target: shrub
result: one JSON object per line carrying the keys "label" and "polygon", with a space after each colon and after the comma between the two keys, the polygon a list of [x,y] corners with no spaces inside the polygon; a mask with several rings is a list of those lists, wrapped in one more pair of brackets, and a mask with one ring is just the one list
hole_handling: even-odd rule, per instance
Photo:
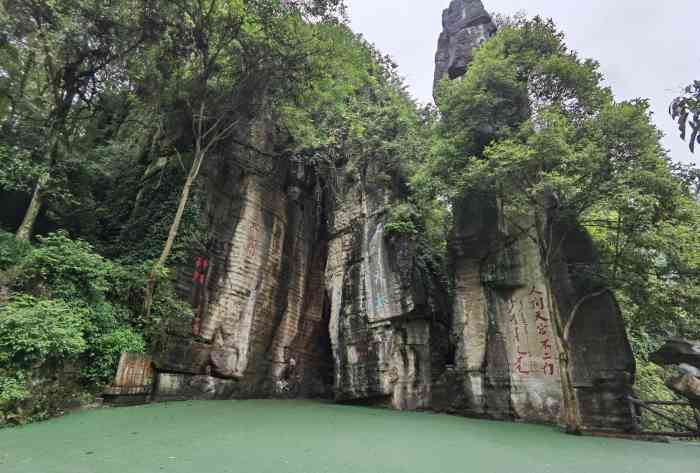
{"label": "shrub", "polygon": [[75,306],[61,300],[38,299],[25,294],[17,296],[8,304],[0,308],[0,365],[11,366],[19,368],[31,368],[49,361],[60,363],[67,360],[75,358],[86,349],[84,333],[88,313],[86,309]]}
{"label": "shrub", "polygon": [[85,356],[84,365],[81,375],[87,381],[99,386],[108,384],[113,378],[116,371],[120,356],[123,352],[136,353],[141,353],[145,352],[146,345],[142,336],[128,327],[120,327],[107,334],[98,337],[90,341],[90,347]]}
{"label": "shrub", "polygon": [[0,375],[0,411],[5,409],[2,407],[10,405],[23,400],[30,395],[25,374],[21,372],[9,373],[4,375]]}
{"label": "shrub", "polygon": [[54,297],[68,299],[83,298],[90,301],[94,301],[102,298],[104,292],[108,290],[108,276],[113,267],[112,263],[94,252],[93,247],[88,243],[83,241],[70,239],[65,232],[57,232],[45,237],[39,237],[40,244],[29,253],[22,263],[20,285],[27,292],[36,292],[37,287],[42,288],[50,293]]}
{"label": "shrub", "polygon": [[31,420],[43,419],[60,412],[61,405],[76,391],[69,380],[70,367],[87,348],[84,332],[89,314],[87,310],[62,300],[38,299],[25,293],[15,296],[9,303],[0,307],[0,425],[6,422],[21,423]]}
{"label": "shrub", "polygon": [[167,269],[158,272],[159,284],[155,295],[152,316],[147,319],[142,316],[143,293],[152,263],[128,265],[110,261],[97,254],[91,245],[83,241],[70,239],[66,233],[59,232],[40,239],[36,247],[18,245],[13,235],[0,235],[0,247],[10,269],[0,272],[0,283],[6,274],[14,292],[6,304],[0,306],[0,426],[3,422],[22,423],[61,414],[67,400],[78,399],[87,393],[94,393],[112,380],[122,351],[142,353],[159,345],[172,324],[184,324],[192,318],[191,309],[177,298]]}
{"label": "shrub", "polygon": [[420,215],[415,208],[415,207],[408,203],[400,203],[389,208],[387,220],[385,224],[385,231],[388,236],[414,236],[418,234],[419,230]]}
{"label": "shrub", "polygon": [[19,264],[26,255],[30,252],[31,248],[30,244],[26,242],[17,240],[13,234],[2,231],[0,231],[0,271],[3,271]]}
{"label": "shrub", "polygon": [[142,314],[144,289],[154,262],[148,261],[138,265],[114,265],[113,270],[109,276],[109,283],[110,287],[107,297],[109,301],[128,311],[130,325],[138,330],[143,336],[149,349],[157,351],[167,337],[167,332],[176,326],[189,325],[194,316],[191,305],[180,300],[174,289],[169,271],[165,268],[161,268],[157,273],[158,285],[155,293],[150,317],[146,318]]}

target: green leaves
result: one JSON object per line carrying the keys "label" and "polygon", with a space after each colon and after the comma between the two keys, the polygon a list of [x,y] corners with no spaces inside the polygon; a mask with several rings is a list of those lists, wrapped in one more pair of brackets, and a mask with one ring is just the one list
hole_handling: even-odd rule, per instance
{"label": "green leaves", "polygon": [[[21,421],[36,414],[40,417],[56,412],[67,396],[86,390],[96,390],[113,379],[121,352],[145,352],[147,343],[156,344],[165,333],[164,326],[174,319],[190,317],[192,311],[176,297],[168,281],[163,281],[156,295],[152,319],[144,321],[141,317],[143,290],[151,265],[132,266],[106,260],[86,242],[69,238],[66,233],[59,232],[39,239],[39,244],[35,247],[19,242],[10,234],[0,233],[0,270],[7,274],[12,291],[8,301],[0,301],[0,425],[4,410],[13,419]],[[158,276],[169,278],[164,268]]]}
{"label": "green leaves", "polygon": [[32,187],[41,174],[46,169],[31,160],[31,155],[28,151],[16,146],[8,146],[0,143],[0,188],[10,191],[21,191],[29,193]]}
{"label": "green leaves", "polygon": [[113,266],[109,261],[96,254],[91,245],[83,241],[70,239],[65,232],[58,232],[45,237],[39,237],[40,245],[33,250],[22,263],[20,285],[29,291],[37,287],[42,288],[53,296],[67,299],[76,298],[94,302],[101,301],[108,288],[108,278]]}
{"label": "green leaves", "polygon": [[[17,240],[14,234],[7,233],[3,231],[0,231],[0,272],[4,271],[18,265],[31,250],[31,246],[29,243]],[[2,283],[2,279],[0,279],[0,283]]]}
{"label": "green leaves", "polygon": [[11,375],[7,374],[6,375],[0,374],[0,415],[3,410],[5,405],[10,405],[29,397],[30,393],[26,377],[23,372],[16,372]]}
{"label": "green leaves", "polygon": [[85,362],[81,373],[85,379],[98,385],[104,385],[111,382],[117,369],[119,359],[122,353],[145,353],[146,345],[143,336],[126,326],[122,326],[110,331],[100,331],[98,326],[93,336],[89,340],[89,348],[84,355]]}
{"label": "green leaves", "polygon": [[0,309],[0,358],[10,366],[29,369],[47,362],[60,362],[76,358],[88,347],[83,336],[88,315],[87,309],[81,308],[61,300],[38,299],[27,295],[19,295],[11,302]]}
{"label": "green leaves", "polygon": [[389,208],[388,215],[385,225],[385,231],[388,236],[404,236],[413,237],[418,234],[420,225],[420,215],[416,208],[407,203],[400,203]]}
{"label": "green leaves", "polygon": [[678,122],[681,139],[686,140],[688,131],[690,128],[690,134],[688,141],[691,152],[694,152],[696,143],[700,144],[700,79],[684,89],[684,94],[676,98],[669,107],[669,113],[673,119]]}

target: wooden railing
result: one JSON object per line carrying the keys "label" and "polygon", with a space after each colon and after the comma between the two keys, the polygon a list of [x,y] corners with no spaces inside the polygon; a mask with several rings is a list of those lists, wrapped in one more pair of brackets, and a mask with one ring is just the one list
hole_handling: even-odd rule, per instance
{"label": "wooden railing", "polygon": [[[644,432],[640,432],[640,435],[662,436],[684,438],[700,438],[700,411],[688,402],[678,401],[647,401],[628,396],[627,400],[629,401],[631,409],[635,412],[639,408],[645,410],[654,415],[662,419],[683,431],[666,432],[660,431]],[[666,406],[687,407],[691,409],[695,418],[696,426],[691,426],[680,420],[661,410],[657,406],[662,407]]]}

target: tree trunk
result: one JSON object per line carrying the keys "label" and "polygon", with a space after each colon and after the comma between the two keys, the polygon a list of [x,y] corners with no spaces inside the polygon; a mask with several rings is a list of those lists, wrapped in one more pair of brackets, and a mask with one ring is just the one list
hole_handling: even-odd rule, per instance
{"label": "tree trunk", "polygon": [[33,235],[35,225],[39,214],[43,206],[44,202],[43,192],[49,180],[50,176],[49,172],[45,172],[39,179],[36,184],[28,207],[25,213],[23,220],[16,233],[16,239],[23,241],[30,241]]}
{"label": "tree trunk", "polygon": [[35,224],[44,202],[44,191],[47,186],[51,176],[51,170],[54,164],[58,142],[58,132],[56,126],[52,125],[49,130],[49,144],[45,156],[45,161],[48,168],[39,178],[35,186],[30,203],[26,211],[22,222],[16,233],[16,239],[24,241],[28,241],[32,238]]}
{"label": "tree trunk", "polygon": [[29,241],[32,237],[35,224],[39,214],[43,205],[43,195],[44,188],[50,177],[48,171],[40,177],[35,186],[30,203],[26,211],[22,222],[16,233],[16,239],[23,241]]}
{"label": "tree trunk", "polygon": [[[564,326],[559,308],[552,289],[552,266],[555,259],[559,257],[567,232],[562,237],[555,245],[554,240],[554,223],[549,211],[545,210],[545,217],[542,221],[537,218],[539,214],[535,213],[536,225],[543,264],[544,273],[547,284],[548,302],[555,333],[555,338],[559,352],[559,365],[565,415],[565,426],[568,433],[580,433],[582,429],[577,396],[574,387],[571,369],[571,352],[568,337],[569,325]],[[547,198],[543,199],[543,208],[548,209]],[[576,316],[575,311],[571,316]]]}
{"label": "tree trunk", "polygon": [[205,156],[202,152],[197,152],[196,156],[182,190],[177,210],[173,221],[169,230],[168,237],[161,254],[156,264],[150,273],[144,299],[144,313],[146,317],[150,317],[153,302],[153,298],[157,283],[157,270],[164,266],[172,251],[173,246],[178,233],[184,211],[187,205],[191,188],[199,173],[200,168]]}
{"label": "tree trunk", "polygon": [[562,323],[559,310],[551,289],[551,285],[549,285],[548,295],[551,316],[556,333],[555,336],[560,354],[559,359],[561,383],[563,392],[565,416],[565,424],[567,432],[572,433],[581,433],[581,424],[576,393],[573,384],[570,361],[570,350],[568,341],[565,337],[566,330],[562,327]]}

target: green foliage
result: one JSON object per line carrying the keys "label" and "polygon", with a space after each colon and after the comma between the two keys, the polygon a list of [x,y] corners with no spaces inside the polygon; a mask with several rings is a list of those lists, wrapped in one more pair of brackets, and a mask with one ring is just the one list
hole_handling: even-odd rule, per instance
{"label": "green foliage", "polygon": [[388,211],[388,216],[385,225],[385,231],[388,236],[414,236],[418,234],[418,228],[420,216],[416,209],[411,205],[407,203],[400,203],[390,207]]}
{"label": "green foliage", "polygon": [[[535,236],[546,259],[545,271],[561,245],[546,231],[553,218],[589,229],[602,259],[599,269],[591,277],[615,290],[623,312],[635,353],[644,361],[669,336],[700,338],[700,210],[694,190],[697,185],[697,170],[673,165],[660,144],[660,132],[653,126],[647,100],[615,101],[594,61],[582,59],[566,48],[564,37],[550,21],[519,19],[509,20],[495,36],[475,52],[474,60],[462,80],[439,84],[437,99],[441,114],[432,151],[412,178],[412,186],[420,195],[445,199],[498,197],[504,219],[511,231]],[[666,398],[669,394],[657,372],[642,360],[639,386],[643,396]],[[685,101],[676,101],[672,113],[684,123],[690,119],[691,89]]]}
{"label": "green foliage", "polygon": [[84,337],[84,333],[88,314],[87,310],[60,300],[39,299],[26,295],[18,295],[8,304],[0,308],[0,361],[3,365],[24,369],[30,369],[48,362],[58,363],[77,358],[87,347]]}
{"label": "green foliage", "polygon": [[[98,330],[92,336],[89,343],[90,347],[88,351],[84,356],[85,362],[82,371],[83,378],[97,385],[104,385],[109,383],[113,378],[116,371],[119,359],[122,353],[145,353],[146,345],[143,336],[128,327],[119,327],[107,333],[102,333]],[[101,327],[93,327],[99,329]]]}
{"label": "green foliage", "polygon": [[[121,206],[131,209],[130,214],[124,216],[120,227],[113,229],[120,237],[103,244],[105,253],[119,257],[126,263],[140,266],[144,261],[156,260],[161,252],[176,210],[184,178],[182,168],[175,162],[170,162],[150,181],[143,183],[139,194],[138,201],[134,202],[137,197],[130,189],[120,186],[115,192]],[[190,198],[190,203],[185,209],[177,239],[172,253],[168,261],[168,265],[176,265],[186,260],[193,251],[205,251],[210,236],[203,224],[202,204],[196,193]],[[131,201],[123,202],[124,196],[131,197]]]}
{"label": "green foliage", "polygon": [[45,237],[39,237],[40,244],[28,254],[21,265],[22,274],[19,284],[26,292],[39,291],[46,291],[54,297],[69,299],[83,299],[88,302],[99,301],[108,287],[108,278],[113,269],[112,263],[95,253],[91,245],[83,241],[70,239],[65,232],[58,232]]}
{"label": "green foliage", "polygon": [[700,207],[691,196],[677,190],[663,199],[663,203],[657,207],[666,207],[666,211],[645,209],[641,205],[661,198],[650,193],[638,197],[639,208],[628,206],[623,210],[608,212],[602,211],[589,221],[587,225],[597,244],[604,267],[608,270],[610,284],[616,288],[627,323],[635,352],[644,357],[657,348],[665,338],[681,336],[693,339],[700,338],[700,319],[696,316],[700,310],[700,285],[697,278],[700,273]]}
{"label": "green foliage", "polygon": [[414,187],[453,199],[466,195],[497,195],[509,224],[520,231],[536,233],[544,254],[555,256],[560,242],[551,241],[544,224],[552,217],[589,228],[602,255],[601,273],[594,276],[618,290],[629,325],[656,337],[678,333],[690,333],[698,307],[698,258],[700,214],[686,182],[681,179],[659,143],[660,134],[651,121],[648,101],[638,100],[617,103],[604,84],[596,62],[582,59],[566,48],[563,36],[552,23],[537,18],[513,20],[477,51],[464,80],[441,84],[438,96],[442,118],[437,127],[438,139],[430,156],[413,179]]}
{"label": "green foliage", "polygon": [[66,400],[66,393],[62,388],[69,384],[66,380],[56,383],[53,379],[60,378],[65,369],[77,362],[88,346],[85,336],[89,315],[88,310],[62,300],[40,299],[24,294],[18,294],[9,303],[0,307],[0,426],[6,416],[16,422],[45,417],[56,411],[58,405]]}
{"label": "green foliage", "polygon": [[34,184],[41,174],[43,169],[31,160],[31,156],[27,151],[15,146],[11,146],[0,142],[0,189],[14,191],[19,191],[30,192]]}
{"label": "green foliage", "polygon": [[2,231],[0,231],[0,272],[8,269],[19,264],[25,256],[31,249],[30,243],[18,241],[13,234]]}
{"label": "green foliage", "polygon": [[678,122],[681,139],[686,140],[688,127],[690,130],[690,134],[688,141],[691,152],[694,152],[696,143],[700,143],[700,79],[684,89],[684,94],[674,99],[669,108],[669,113],[673,119]]}
{"label": "green foliage", "polygon": [[323,169],[343,168],[340,180],[350,185],[360,180],[382,189],[400,188],[411,165],[419,160],[426,152],[429,141],[429,127],[424,126],[428,120],[406,91],[395,64],[390,58],[381,54],[372,46],[343,25],[322,25],[314,34],[322,53],[311,57],[314,72],[309,77],[308,86],[283,101],[278,109],[279,119],[293,140],[290,151]]}
{"label": "green foliage", "polygon": [[30,396],[30,392],[24,374],[20,371],[13,376],[9,376],[5,374],[0,374],[0,415],[5,407],[14,404],[23,400]]}
{"label": "green foliage", "polygon": [[[157,350],[170,327],[192,318],[191,308],[174,294],[172,269],[213,244],[200,182],[195,182],[169,260],[155,268],[158,283],[150,318],[142,314],[144,288],[170,230],[186,178],[208,152],[217,156],[216,166],[228,167],[232,146],[267,152],[315,167],[325,195],[363,183],[368,191],[397,204],[389,206],[384,229],[389,237],[406,238],[417,247],[417,264],[424,273],[443,274],[454,203],[464,197],[498,196],[509,225],[530,224],[548,250],[558,246],[542,231],[555,205],[557,217],[589,229],[603,258],[599,278],[617,291],[636,354],[644,360],[666,335],[700,336],[700,210],[693,195],[698,170],[674,167],[664,155],[645,100],[616,103],[595,62],[568,50],[553,22],[519,17],[504,20],[498,34],[478,49],[464,79],[438,85],[438,107],[419,108],[408,93],[393,62],[342,23],[343,1],[285,2],[266,0],[97,1],[10,1],[0,4],[0,189],[29,195],[44,176],[44,228],[63,230],[37,239],[35,247],[0,232],[0,384],[0,410],[42,417],[60,410],[50,391],[91,392],[112,378],[121,351]],[[671,113],[696,142],[698,84],[672,105]],[[645,364],[640,373],[640,390],[661,396],[658,373]],[[76,379],[61,371],[59,385],[48,382],[44,372],[62,364]]]}
{"label": "green foliage", "polygon": [[176,297],[169,283],[169,272],[164,269],[158,274],[162,281],[155,298],[153,317],[145,321],[141,314],[143,291],[152,263],[147,262],[137,266],[110,261],[95,253],[91,245],[83,241],[70,239],[63,231],[40,238],[36,247],[18,243],[10,234],[0,240],[0,251],[9,253],[15,246],[24,250],[8,264],[13,264],[13,292],[9,302],[0,306],[0,381],[5,389],[0,409],[16,423],[60,413],[62,404],[69,398],[95,391],[112,380],[121,352],[145,352],[148,345],[154,346],[160,343],[164,327],[176,320],[189,320],[192,311]]}
{"label": "green foliage", "polygon": [[[75,144],[83,137],[92,117],[90,111],[104,92],[106,96],[116,84],[124,84],[128,81],[123,74],[128,55],[135,55],[160,28],[155,17],[159,3],[149,0],[128,0],[106,4],[99,0],[74,0],[62,2],[43,0],[32,2],[5,0],[0,11],[3,41],[0,68],[3,72],[0,91],[9,104],[0,116],[1,145],[12,150],[8,172],[18,180],[6,184],[15,189],[26,190],[31,187],[32,202],[29,209],[40,209],[49,202],[49,219],[52,212],[66,213],[78,206],[88,193],[73,184],[88,174],[89,165],[79,159]],[[21,229],[21,236],[26,239],[31,236],[33,226],[39,213],[28,210],[26,224]]]}

